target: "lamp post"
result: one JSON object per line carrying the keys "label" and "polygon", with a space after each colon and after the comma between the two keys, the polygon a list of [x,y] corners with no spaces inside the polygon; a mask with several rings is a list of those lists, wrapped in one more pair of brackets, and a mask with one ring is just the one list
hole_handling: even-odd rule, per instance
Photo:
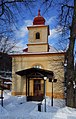
{"label": "lamp post", "polygon": [[51,98],[51,106],[53,106],[53,83],[58,82],[57,81],[57,79],[51,78],[49,78],[49,82],[51,82],[52,84],[52,91],[51,95],[52,93]]}
{"label": "lamp post", "polygon": [[66,85],[67,81],[66,83],[66,77],[67,65],[67,61],[65,61],[64,64],[64,83],[63,81],[64,85],[64,89],[65,99],[65,103],[67,106],[67,83]]}
{"label": "lamp post", "polygon": [[52,93],[51,102],[51,106],[53,106],[53,84],[54,80],[52,78]]}
{"label": "lamp post", "polygon": [[46,81],[47,77],[44,77],[44,94],[45,104],[45,108],[44,109],[46,113]]}

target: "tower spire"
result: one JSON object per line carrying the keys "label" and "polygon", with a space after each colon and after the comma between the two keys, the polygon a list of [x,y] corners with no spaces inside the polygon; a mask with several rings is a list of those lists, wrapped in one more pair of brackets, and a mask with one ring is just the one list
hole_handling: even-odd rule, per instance
{"label": "tower spire", "polygon": [[40,12],[40,8],[38,11],[38,16],[35,17],[33,21],[33,25],[45,25],[45,19],[41,16]]}
{"label": "tower spire", "polygon": [[40,8],[38,11],[38,16],[42,16],[40,14]]}

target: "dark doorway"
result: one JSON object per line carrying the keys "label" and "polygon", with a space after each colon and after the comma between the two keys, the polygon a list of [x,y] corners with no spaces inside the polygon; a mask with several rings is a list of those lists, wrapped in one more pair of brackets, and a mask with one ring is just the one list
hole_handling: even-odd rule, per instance
{"label": "dark doorway", "polygon": [[34,80],[34,96],[39,96],[41,89],[41,80]]}
{"label": "dark doorway", "polygon": [[40,96],[44,95],[44,90],[43,92],[44,87],[43,89],[43,83],[42,85],[41,80],[35,79],[34,82],[34,96]]}

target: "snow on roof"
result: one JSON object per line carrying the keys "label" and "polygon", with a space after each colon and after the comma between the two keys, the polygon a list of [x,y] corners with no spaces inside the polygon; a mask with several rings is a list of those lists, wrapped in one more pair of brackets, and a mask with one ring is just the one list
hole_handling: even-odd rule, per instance
{"label": "snow on roof", "polygon": [[12,82],[4,82],[4,84],[12,84]]}
{"label": "snow on roof", "polygon": [[28,47],[27,47],[22,50],[11,52],[10,55],[16,55],[19,54],[17,55],[26,54],[43,54],[56,53],[64,53],[64,51],[58,50],[54,47],[51,45],[49,45],[49,51],[47,52],[28,52]]}
{"label": "snow on roof", "polygon": [[12,82],[12,78],[10,77],[4,77],[0,75],[0,80],[3,80],[8,82]]}
{"label": "snow on roof", "polygon": [[[54,47],[50,45],[49,46],[49,52],[51,53],[55,53],[59,51]],[[28,48],[24,48],[26,49],[23,49],[23,52],[28,52]]]}

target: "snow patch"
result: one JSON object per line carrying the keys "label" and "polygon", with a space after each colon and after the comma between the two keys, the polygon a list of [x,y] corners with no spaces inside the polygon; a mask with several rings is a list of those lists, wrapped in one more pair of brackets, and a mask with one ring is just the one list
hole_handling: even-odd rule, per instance
{"label": "snow patch", "polygon": [[41,108],[41,112],[38,111],[38,104],[41,102],[36,102],[32,101],[28,102],[26,101],[26,97],[24,96],[13,96],[9,93],[4,93],[4,104],[3,108],[0,104],[0,119],[76,119],[76,109],[74,108],[70,108],[65,106],[64,100],[54,99],[54,105],[52,108],[51,103],[51,99],[47,97],[46,100],[46,113],[44,110],[45,106],[45,102],[44,100],[40,103],[42,103]]}

